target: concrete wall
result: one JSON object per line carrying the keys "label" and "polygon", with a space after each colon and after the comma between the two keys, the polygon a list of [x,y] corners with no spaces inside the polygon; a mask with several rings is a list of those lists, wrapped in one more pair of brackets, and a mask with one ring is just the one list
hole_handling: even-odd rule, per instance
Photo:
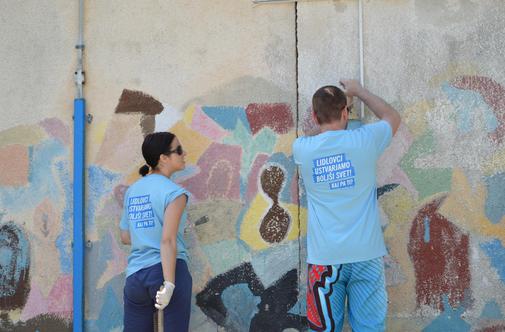
{"label": "concrete wall", "polygon": [[[334,84],[341,77],[358,77],[358,1],[312,1],[254,6],[250,1],[182,1],[168,2],[124,0],[86,3],[85,41],[86,101],[93,120],[87,127],[86,292],[86,331],[118,331],[122,329],[122,291],[128,248],[120,244],[117,234],[123,192],[137,178],[143,134],[166,129],[175,132],[188,152],[188,168],[175,178],[193,193],[186,234],[194,283],[191,327],[192,331],[278,331],[303,330],[305,319],[305,242],[306,200],[299,187],[289,147],[293,139],[309,127],[310,96],[322,84]],[[390,300],[388,331],[505,331],[505,190],[505,92],[503,16],[505,5],[502,1],[364,0],[365,85],[400,109],[404,122],[379,164],[378,191],[384,232],[390,256],[385,259]],[[0,85],[0,151],[0,249],[1,255],[0,331],[63,331],[71,329],[72,305],[72,122],[73,76],[77,35],[77,4],[64,1],[27,1],[2,5],[0,47],[3,51]]]}

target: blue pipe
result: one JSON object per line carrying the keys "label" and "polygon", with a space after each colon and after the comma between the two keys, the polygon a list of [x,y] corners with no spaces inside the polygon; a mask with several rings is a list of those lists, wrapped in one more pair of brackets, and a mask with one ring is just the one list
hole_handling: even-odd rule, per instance
{"label": "blue pipe", "polygon": [[74,153],[73,163],[74,167],[73,178],[73,275],[73,332],[83,332],[84,294],[84,196],[85,192],[84,188],[85,180],[84,176],[85,166],[85,100],[81,98],[79,99],[74,99]]}

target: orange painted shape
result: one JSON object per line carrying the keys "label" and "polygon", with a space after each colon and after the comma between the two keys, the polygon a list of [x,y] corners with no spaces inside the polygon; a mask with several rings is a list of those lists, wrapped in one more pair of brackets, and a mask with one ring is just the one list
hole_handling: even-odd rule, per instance
{"label": "orange painted shape", "polygon": [[0,185],[7,186],[19,186],[26,185],[28,182],[29,160],[27,147],[19,144],[13,144],[0,148],[0,155],[4,156],[0,164]]}

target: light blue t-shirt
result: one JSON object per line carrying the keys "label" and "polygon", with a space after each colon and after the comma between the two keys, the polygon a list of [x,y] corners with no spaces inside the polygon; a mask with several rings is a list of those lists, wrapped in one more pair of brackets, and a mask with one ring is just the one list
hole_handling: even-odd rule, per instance
{"label": "light blue t-shirt", "polygon": [[295,163],[299,165],[301,175],[307,195],[308,213],[307,246],[309,264],[330,265],[358,262],[387,255],[379,218],[376,188],[376,161],[392,140],[392,127],[384,120],[352,130],[327,131],[315,136],[297,138],[293,144],[293,154]]}
{"label": "light blue t-shirt", "polygon": [[[125,194],[123,209],[123,213],[120,224],[120,229],[129,231],[131,239],[131,250],[128,260],[128,265],[126,271],[126,277],[142,269],[156,264],[161,262],[160,250],[160,246],[165,209],[171,202],[181,195],[186,194],[189,199],[190,194],[186,190],[163,175],[155,174],[151,174],[140,179],[130,186]],[[183,238],[183,234],[187,216],[186,209],[182,214],[176,239],[177,247],[177,258],[183,259],[187,261],[187,254]]]}

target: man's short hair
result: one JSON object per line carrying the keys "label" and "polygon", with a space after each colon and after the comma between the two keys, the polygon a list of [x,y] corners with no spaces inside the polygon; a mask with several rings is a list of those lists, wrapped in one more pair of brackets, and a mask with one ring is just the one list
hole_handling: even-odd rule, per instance
{"label": "man's short hair", "polygon": [[338,121],[341,119],[342,113],[347,103],[346,95],[342,90],[335,86],[325,86],[318,89],[314,94],[312,100],[312,107],[315,114],[320,125],[321,124],[330,123],[334,121]]}

